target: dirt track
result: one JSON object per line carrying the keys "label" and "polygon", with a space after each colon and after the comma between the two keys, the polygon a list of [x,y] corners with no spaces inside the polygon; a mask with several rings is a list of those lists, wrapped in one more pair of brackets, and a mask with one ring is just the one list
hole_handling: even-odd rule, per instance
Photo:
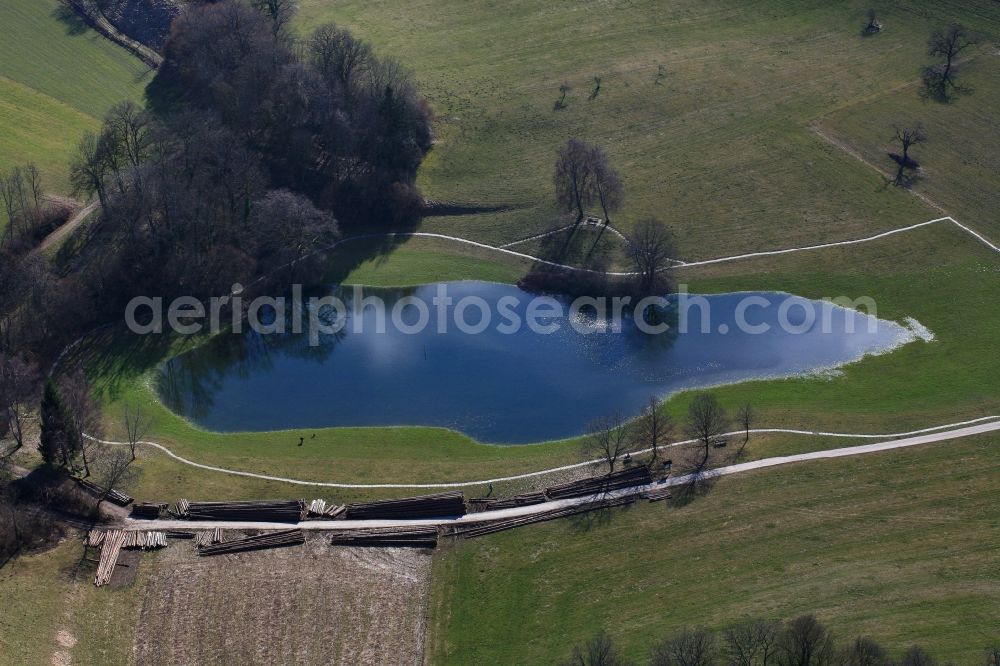
{"label": "dirt track", "polygon": [[362,548],[352,549],[330,546],[324,537],[310,536],[304,546],[213,557],[199,557],[190,543],[176,542],[156,556],[153,575],[145,591],[134,647],[136,665],[262,664],[422,664],[431,556],[420,549]]}

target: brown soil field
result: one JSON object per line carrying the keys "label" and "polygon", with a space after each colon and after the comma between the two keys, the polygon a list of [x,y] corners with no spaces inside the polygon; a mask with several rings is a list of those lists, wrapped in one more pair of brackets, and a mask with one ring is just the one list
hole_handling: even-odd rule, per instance
{"label": "brown soil field", "polygon": [[332,547],[325,536],[308,536],[304,546],[201,558],[189,543],[176,542],[156,556],[153,573],[144,594],[133,653],[136,664],[241,664],[422,664],[431,555],[418,549]]}

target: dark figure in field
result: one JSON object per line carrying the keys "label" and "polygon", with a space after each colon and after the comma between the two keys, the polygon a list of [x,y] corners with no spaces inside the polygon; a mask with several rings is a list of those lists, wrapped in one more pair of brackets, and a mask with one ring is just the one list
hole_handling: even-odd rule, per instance
{"label": "dark figure in field", "polygon": [[304,441],[304,437],[300,436],[300,440],[298,446],[303,446]]}

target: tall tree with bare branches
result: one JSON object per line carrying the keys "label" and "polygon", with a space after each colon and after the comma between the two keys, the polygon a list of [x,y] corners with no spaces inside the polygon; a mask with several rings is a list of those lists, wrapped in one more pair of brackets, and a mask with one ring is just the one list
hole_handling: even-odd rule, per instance
{"label": "tall tree with bare branches", "polygon": [[30,412],[37,408],[41,393],[41,376],[36,365],[18,356],[10,356],[0,353],[0,420],[4,425],[14,441],[14,447],[8,451],[0,451],[0,458],[23,447],[25,426]]}
{"label": "tall tree with bare branches", "polygon": [[574,138],[569,140],[559,151],[554,172],[554,181],[558,204],[567,212],[576,212],[576,223],[581,222],[585,214],[585,207],[593,203],[593,170],[591,162],[591,149],[583,141]]}
{"label": "tall tree with bare branches", "polygon": [[138,476],[138,469],[133,466],[133,459],[127,451],[117,448],[103,450],[94,463],[96,484],[103,488],[97,503],[98,509],[102,502],[106,500],[112,490],[126,491],[133,485]]}
{"label": "tall tree with bare branches", "polygon": [[674,425],[672,419],[663,411],[663,401],[656,396],[652,396],[635,424],[635,441],[638,447],[650,449],[650,465],[654,464],[658,457],[658,449],[669,444],[673,433]]}
{"label": "tall tree with bare branches", "polygon": [[725,441],[724,435],[729,422],[728,416],[714,394],[706,392],[697,394],[689,406],[685,427],[688,436],[698,441],[704,448],[703,458],[698,468],[703,468],[707,464],[710,452],[710,448]]}
{"label": "tall tree with bare branches", "polygon": [[619,210],[622,204],[624,196],[622,179],[618,171],[611,166],[610,161],[605,151],[597,146],[591,146],[590,151],[591,186],[593,190],[593,196],[601,206],[603,213],[605,227],[611,223],[611,214]]}
{"label": "tall tree with bare branches", "polygon": [[85,477],[90,475],[90,463],[87,453],[94,448],[95,438],[99,438],[102,430],[102,416],[100,406],[92,397],[92,387],[81,369],[77,369],[61,378],[58,384],[59,394],[65,406],[68,417],[66,424],[66,435],[69,439],[69,450],[76,450],[80,455]]}
{"label": "tall tree with bare branches", "polygon": [[943,58],[944,62],[938,65],[926,68],[923,75],[923,79],[928,91],[933,95],[946,100],[949,93],[957,88],[954,72],[956,60],[961,53],[979,42],[978,38],[969,30],[962,25],[955,23],[942,30],[936,30],[929,39],[927,51],[928,55]]}
{"label": "tall tree with bare branches", "polygon": [[919,168],[919,164],[909,156],[909,151],[913,146],[925,143],[928,139],[921,123],[910,125],[893,124],[894,139],[900,146],[901,154],[891,156],[897,163],[897,172],[893,183],[898,186],[906,183],[905,170]]}
{"label": "tall tree with bare branches", "polygon": [[655,218],[647,218],[638,222],[628,240],[630,253],[637,276],[637,286],[640,293],[644,295],[654,293],[660,285],[663,274],[671,265],[671,260],[675,253],[673,234],[665,223]]}
{"label": "tall tree with bare branches", "polygon": [[123,418],[127,439],[129,446],[132,460],[135,460],[137,445],[147,433],[152,424],[151,418],[145,413],[138,404],[124,406]]}
{"label": "tall tree with bare branches", "polygon": [[598,455],[608,464],[609,472],[614,472],[618,459],[626,453],[629,442],[628,431],[625,419],[619,411],[610,415],[599,418],[591,423],[588,436],[584,439],[584,451],[589,455]]}

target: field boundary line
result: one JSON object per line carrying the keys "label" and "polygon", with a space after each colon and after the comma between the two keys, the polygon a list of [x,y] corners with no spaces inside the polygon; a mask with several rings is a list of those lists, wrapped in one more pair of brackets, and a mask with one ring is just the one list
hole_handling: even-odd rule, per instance
{"label": "field boundary line", "polygon": [[[595,459],[537,471],[483,480],[452,482],[402,484],[398,483],[378,484],[360,484],[311,481],[236,470],[199,463],[180,456],[162,444],[150,441],[139,441],[139,445],[156,449],[184,464],[205,470],[256,479],[308,486],[350,489],[421,489],[470,487],[537,477],[605,463],[603,459]],[[950,429],[974,426],[978,424],[994,425],[1000,430],[1000,414],[961,422],[941,425],[906,432],[882,434],[858,434],[776,428],[750,429],[751,434],[773,433],[857,439],[874,439],[893,440],[936,433]],[[114,446],[129,446],[127,442],[101,439],[85,434],[85,438],[99,444]],[[660,450],[696,443],[697,440],[686,440],[656,447]],[[744,435],[746,430],[737,430],[723,435],[729,437]],[[648,452],[648,448],[631,452],[637,454]]]}
{"label": "field boundary line", "polygon": [[[994,251],[1000,254],[1000,248],[981,234],[949,216],[939,218],[907,226],[889,230],[867,237],[803,246],[735,255],[705,260],[691,261],[673,260],[672,270],[744,260],[867,243],[905,232],[944,222],[950,222],[954,225]],[[605,271],[563,264],[509,249],[503,246],[495,246],[464,238],[431,232],[386,232],[388,233],[365,234],[344,238],[326,247],[320,249],[281,268],[287,268],[311,256],[332,251],[342,245],[353,241],[383,238],[427,238],[450,241],[500,253],[564,270],[621,277],[636,276],[637,272],[625,272]],[[251,286],[268,277],[263,276],[247,285]]]}

